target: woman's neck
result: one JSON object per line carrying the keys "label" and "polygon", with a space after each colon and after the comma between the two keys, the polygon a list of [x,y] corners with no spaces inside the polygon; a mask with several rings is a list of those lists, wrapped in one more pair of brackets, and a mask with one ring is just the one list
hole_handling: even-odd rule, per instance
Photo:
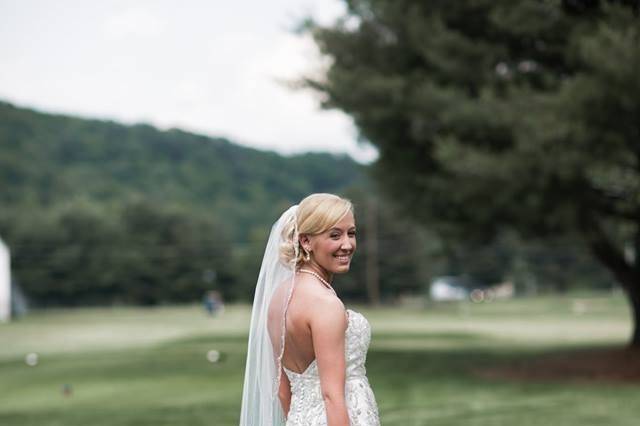
{"label": "woman's neck", "polygon": [[299,269],[306,269],[315,272],[325,279],[327,282],[332,283],[333,277],[333,273],[331,273],[312,260],[305,263]]}

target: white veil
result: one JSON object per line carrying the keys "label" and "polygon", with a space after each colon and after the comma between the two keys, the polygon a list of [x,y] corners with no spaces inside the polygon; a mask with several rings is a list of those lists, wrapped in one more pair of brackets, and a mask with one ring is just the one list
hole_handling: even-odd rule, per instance
{"label": "white veil", "polygon": [[280,261],[280,247],[288,242],[294,241],[295,259],[299,249],[297,242],[296,205],[284,212],[272,228],[265,251],[256,287],[251,318],[240,422],[240,426],[277,426],[285,423],[285,417],[278,397],[281,369],[281,361],[284,348],[285,314],[292,293],[294,282],[295,260],[291,266]]}

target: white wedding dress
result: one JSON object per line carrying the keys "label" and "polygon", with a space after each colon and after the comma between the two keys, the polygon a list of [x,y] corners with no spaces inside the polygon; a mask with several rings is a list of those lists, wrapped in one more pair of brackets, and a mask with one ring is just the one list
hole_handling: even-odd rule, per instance
{"label": "white wedding dress", "polygon": [[[375,398],[366,376],[365,361],[371,337],[371,329],[369,323],[363,315],[348,308],[348,323],[345,335],[345,349],[346,371],[345,397],[351,426],[376,426],[380,424],[379,420],[378,409]],[[302,374],[283,368],[290,382],[292,395],[290,409],[286,422],[287,426],[327,426],[326,413],[322,396],[317,364],[315,359]]]}

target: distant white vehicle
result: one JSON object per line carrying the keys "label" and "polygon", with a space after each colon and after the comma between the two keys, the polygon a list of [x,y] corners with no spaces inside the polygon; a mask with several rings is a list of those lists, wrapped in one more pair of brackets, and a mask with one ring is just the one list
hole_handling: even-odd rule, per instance
{"label": "distant white vehicle", "polygon": [[453,276],[442,276],[440,277],[436,277],[431,281],[429,293],[431,299],[435,301],[457,301],[469,299],[469,292],[460,278]]}

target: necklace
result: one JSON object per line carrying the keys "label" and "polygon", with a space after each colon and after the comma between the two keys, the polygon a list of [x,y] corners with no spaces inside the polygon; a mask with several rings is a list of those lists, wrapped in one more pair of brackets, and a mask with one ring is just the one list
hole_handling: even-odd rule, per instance
{"label": "necklace", "polygon": [[336,294],[335,290],[333,288],[330,283],[317,273],[313,271],[304,269],[300,269],[299,272],[306,273],[314,276],[319,280],[320,280],[323,285],[333,292],[334,296]]}

